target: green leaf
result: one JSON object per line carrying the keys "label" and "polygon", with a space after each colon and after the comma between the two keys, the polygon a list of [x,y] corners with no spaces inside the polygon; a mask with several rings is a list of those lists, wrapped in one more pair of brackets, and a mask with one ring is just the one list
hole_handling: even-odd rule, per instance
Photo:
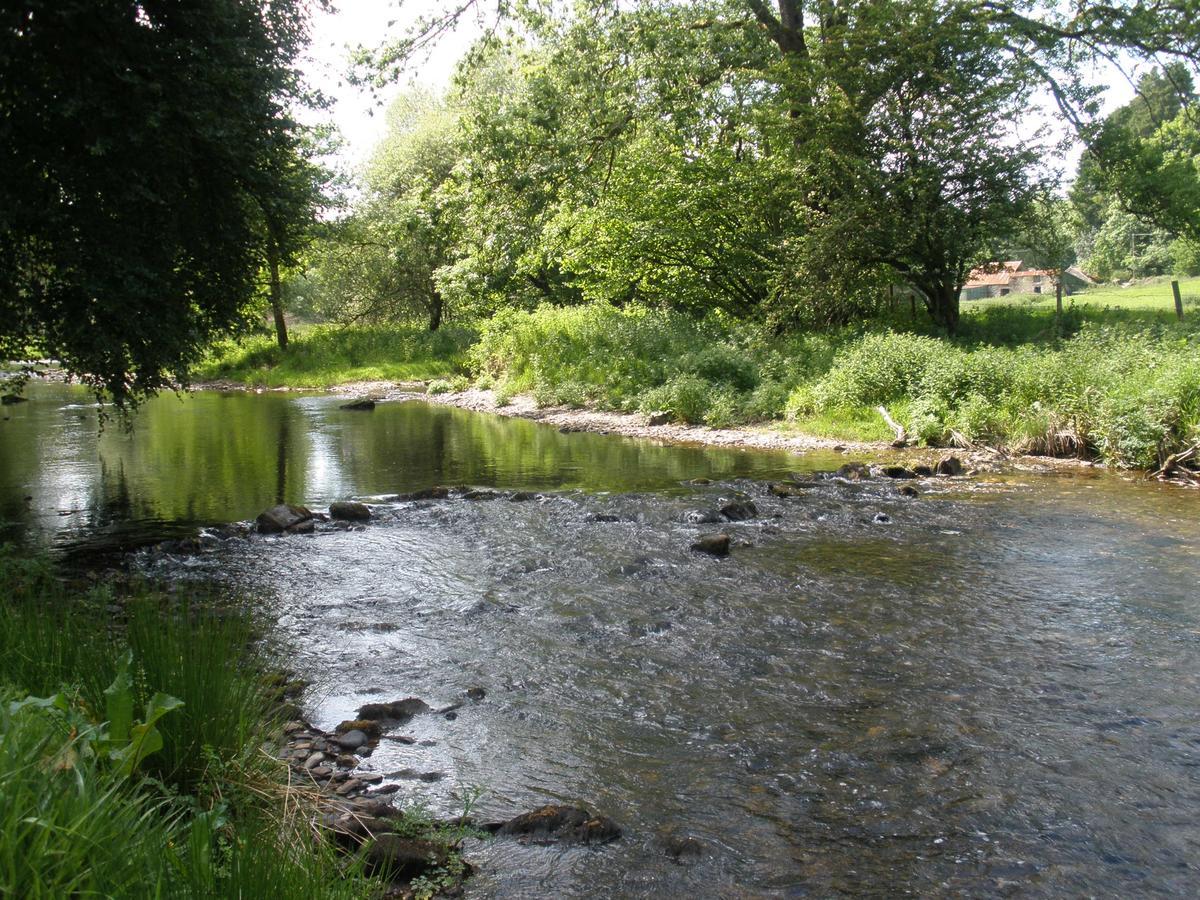
{"label": "green leaf", "polygon": [[132,651],[126,651],[118,665],[118,672],[113,682],[104,692],[106,699],[106,710],[108,722],[107,739],[118,744],[128,740],[133,720],[133,699],[131,670],[132,664]]}

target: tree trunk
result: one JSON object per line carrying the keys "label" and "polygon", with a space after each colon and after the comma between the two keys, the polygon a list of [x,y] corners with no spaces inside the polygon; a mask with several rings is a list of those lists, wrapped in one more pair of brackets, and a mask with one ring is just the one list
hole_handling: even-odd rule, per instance
{"label": "tree trunk", "polygon": [[285,350],[288,345],[288,336],[283,307],[278,251],[273,241],[268,245],[268,260],[270,279],[270,300],[273,313],[278,344],[280,348]]}
{"label": "tree trunk", "polygon": [[929,286],[926,292],[926,306],[934,322],[952,334],[956,332],[959,320],[959,289],[955,283],[938,282]]}
{"label": "tree trunk", "polygon": [[428,331],[433,332],[438,330],[442,322],[443,310],[443,302],[441,298],[435,296],[432,301],[429,308],[429,320]]}

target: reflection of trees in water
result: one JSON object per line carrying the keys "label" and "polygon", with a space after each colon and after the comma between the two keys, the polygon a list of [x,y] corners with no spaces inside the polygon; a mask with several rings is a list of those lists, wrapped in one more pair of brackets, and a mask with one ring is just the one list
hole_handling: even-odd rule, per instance
{"label": "reflection of trees in water", "polygon": [[[214,522],[250,518],[276,502],[321,502],[334,498],[309,492],[369,495],[416,489],[437,484],[470,484],[536,488],[644,489],[702,476],[718,479],[786,469],[788,456],[661,446],[652,443],[583,433],[564,434],[536,423],[411,402],[381,404],[371,413],[340,411],[336,402],[275,395],[201,393],[184,398],[161,396],[142,407],[130,432],[113,425],[98,435],[93,412],[63,409],[64,403],[87,402],[86,391],[64,389],[31,403],[22,429],[6,429],[0,447],[4,478],[0,485],[0,517],[30,524],[35,520],[22,500],[26,493],[35,494],[38,517],[64,504],[81,511],[69,521],[48,523],[51,530],[63,534],[123,522]],[[326,470],[336,461],[336,478],[330,479]]]}

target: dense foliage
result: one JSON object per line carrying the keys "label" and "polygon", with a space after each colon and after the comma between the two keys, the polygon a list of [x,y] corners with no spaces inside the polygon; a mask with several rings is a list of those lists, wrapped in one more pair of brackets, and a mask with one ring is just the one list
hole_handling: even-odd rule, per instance
{"label": "dense foliage", "polygon": [[1176,324],[1161,304],[1159,312],[1117,311],[1088,306],[1071,309],[1064,321],[1056,322],[1052,307],[1037,311],[1010,306],[991,307],[965,317],[955,340],[897,319],[828,331],[771,338],[758,328],[719,318],[698,321],[684,314],[593,305],[564,309],[545,306],[531,312],[508,312],[491,319],[470,356],[475,371],[503,397],[530,392],[541,404],[596,405],[628,411],[666,411],[679,421],[721,427],[771,419],[792,419],[809,432],[877,440],[890,436],[874,407],[883,403],[917,438],[934,445],[992,445],[1045,454],[1094,456],[1121,466],[1148,467],[1200,438],[1200,336],[1194,323]]}
{"label": "dense foliage", "polygon": [[183,378],[208,341],[238,325],[256,292],[260,268],[287,258],[306,217],[311,219],[311,171],[302,165],[301,133],[290,111],[305,95],[294,63],[305,41],[310,4],[301,0],[203,0],[196,2],[105,0],[23,0],[5,5],[0,22],[0,358],[52,357],[122,405]]}
{"label": "dense foliage", "polygon": [[[1190,74],[1197,58],[1197,27],[1184,8],[964,0],[845,0],[838,2],[719,0],[682,4],[643,3],[499,4],[500,28],[467,58],[449,99],[454,125],[436,108],[427,125],[393,129],[379,155],[421,156],[425,127],[439,127],[437,187],[416,194],[429,223],[414,224],[410,209],[382,210],[375,175],[356,221],[376,236],[394,228],[386,251],[355,252],[363,232],[348,228],[333,253],[358,260],[359,283],[381,296],[396,295],[395,280],[451,302],[460,315],[594,301],[673,309],[699,316],[717,310],[778,329],[835,326],[871,315],[896,291],[918,298],[935,324],[951,332],[958,326],[960,288],[974,264],[1019,252],[1059,272],[1076,259],[1071,240],[1081,230],[1049,199],[1056,184],[1055,151],[1072,134],[1090,145],[1075,200],[1097,266],[1110,267],[1108,205],[1152,220],[1174,235],[1194,213],[1185,127],[1162,132],[1133,104],[1104,121],[1096,117],[1100,87],[1087,79],[1093,64],[1119,56],[1165,62],[1144,77],[1142,106],[1168,118],[1191,112]],[[471,3],[453,5],[374,57],[376,79],[392,78],[405,53],[451,25]],[[1137,271],[1162,271],[1186,254],[1182,246]],[[1164,142],[1157,152],[1125,138]],[[1037,128],[1038,120],[1058,119],[1065,128]]]}

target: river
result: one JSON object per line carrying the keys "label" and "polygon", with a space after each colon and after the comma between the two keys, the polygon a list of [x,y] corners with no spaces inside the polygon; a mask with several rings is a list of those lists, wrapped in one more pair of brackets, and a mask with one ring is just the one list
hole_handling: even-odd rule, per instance
{"label": "river", "polygon": [[[1097,896],[1193,896],[1200,892],[1200,498],[1195,493],[1090,469],[1044,476],[1018,472],[916,482],[919,497],[905,498],[887,478],[851,484],[810,474],[835,468],[847,458],[662,446],[404,401],[354,413],[323,395],[200,394],[152,400],[127,433],[112,425],[98,436],[95,408],[77,387],[33,385],[30,403],[5,408],[0,426],[0,518],[5,535],[85,557],[248,518],[281,499],[320,507],[337,498],[369,498],[377,514],[363,531],[322,528],[313,536],[210,539],[201,553],[138,549],[130,564],[156,576],[229,579],[260,591],[299,673],[315,683],[305,700],[315,725],[330,728],[362,703],[417,695],[435,706],[456,702],[470,686],[487,692],[449,718],[421,715],[403,729],[417,744],[383,743],[366,764],[402,786],[399,796],[451,814],[477,793],[476,815],[499,819],[547,802],[575,802],[620,821],[626,836],[602,848],[522,847],[504,839],[472,845],[470,897]],[[537,499],[401,501],[383,498],[440,483],[537,493]],[[757,518],[721,526],[692,523],[697,516],[739,497],[757,504]],[[690,552],[695,535],[722,527],[735,541],[726,560]],[[771,495],[766,482],[796,475],[807,486],[791,499]]]}

